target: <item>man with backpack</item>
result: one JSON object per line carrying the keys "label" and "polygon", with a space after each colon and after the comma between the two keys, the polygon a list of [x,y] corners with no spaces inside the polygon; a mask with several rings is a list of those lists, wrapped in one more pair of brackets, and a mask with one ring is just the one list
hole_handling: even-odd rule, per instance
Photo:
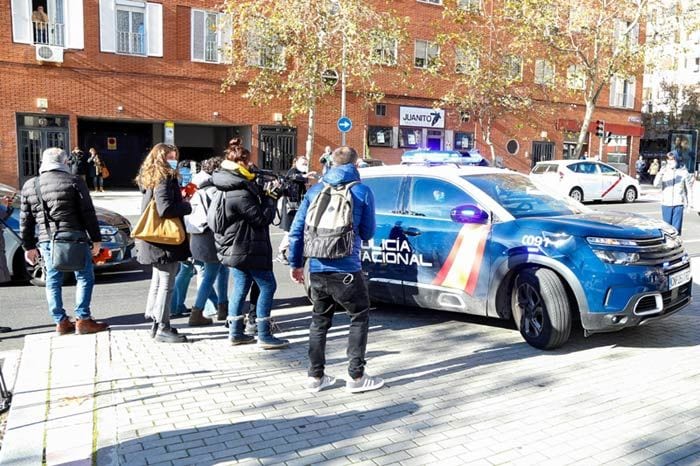
{"label": "man with backpack", "polygon": [[356,393],[379,389],[385,384],[381,378],[368,376],[365,372],[365,356],[369,324],[369,299],[367,285],[361,269],[360,253],[362,240],[371,240],[375,231],[374,197],[370,189],[361,183],[359,173],[355,167],[358,154],[352,147],[343,146],[332,152],[332,167],[325,175],[322,182],[312,187],[303,199],[289,233],[290,244],[289,253],[292,280],[299,284],[304,282],[303,266],[304,256],[310,259],[309,289],[313,307],[309,338],[309,364],[307,390],[316,392],[335,384],[335,378],[324,373],[326,338],[337,306],[342,307],[349,315],[350,323],[347,353],[349,360],[348,372],[350,377],[346,384],[346,391]]}

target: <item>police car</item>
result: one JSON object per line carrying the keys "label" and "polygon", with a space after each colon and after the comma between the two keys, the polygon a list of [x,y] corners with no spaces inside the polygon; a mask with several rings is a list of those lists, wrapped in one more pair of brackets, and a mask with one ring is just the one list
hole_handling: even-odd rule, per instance
{"label": "police car", "polygon": [[559,347],[568,340],[573,321],[580,320],[586,335],[646,324],[678,312],[690,303],[692,281],[689,258],[676,231],[663,222],[629,213],[604,213],[594,211],[567,197],[555,196],[541,190],[525,175],[503,169],[459,164],[458,160],[448,158],[444,163],[437,160],[404,160],[404,164],[360,169],[361,179],[375,194],[377,230],[374,239],[362,245],[361,257],[373,301],[459,312],[503,319],[513,319],[525,340],[534,347],[548,349]]}

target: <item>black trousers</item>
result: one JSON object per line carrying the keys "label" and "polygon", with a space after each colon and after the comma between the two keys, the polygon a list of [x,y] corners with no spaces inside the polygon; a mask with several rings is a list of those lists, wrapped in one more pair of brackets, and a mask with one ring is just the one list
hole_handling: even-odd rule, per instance
{"label": "black trousers", "polygon": [[333,316],[337,306],[342,307],[348,314],[350,318],[350,324],[347,349],[347,356],[349,360],[348,373],[350,377],[357,378],[362,377],[366,363],[365,357],[369,324],[369,300],[367,286],[362,271],[350,273],[310,273],[310,292],[313,303],[312,320],[309,333],[309,356],[310,364],[308,375],[316,378],[323,376],[326,361],[325,354],[327,334],[332,325]]}

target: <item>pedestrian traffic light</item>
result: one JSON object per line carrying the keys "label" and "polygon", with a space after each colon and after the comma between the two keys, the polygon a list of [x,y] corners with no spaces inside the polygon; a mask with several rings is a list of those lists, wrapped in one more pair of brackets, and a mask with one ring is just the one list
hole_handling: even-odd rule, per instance
{"label": "pedestrian traffic light", "polygon": [[608,131],[609,132],[606,132],[605,144],[609,144],[611,142],[612,138],[612,132]]}
{"label": "pedestrian traffic light", "polygon": [[602,120],[597,120],[596,123],[596,133],[595,131],[596,136],[601,138],[604,136],[605,130],[605,122]]}

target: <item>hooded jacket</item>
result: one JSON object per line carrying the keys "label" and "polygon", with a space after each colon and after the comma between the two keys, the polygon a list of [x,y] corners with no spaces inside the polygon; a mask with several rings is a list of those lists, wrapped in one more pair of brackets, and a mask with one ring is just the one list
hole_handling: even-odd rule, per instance
{"label": "hooded jacket", "polygon": [[224,234],[215,234],[216,245],[219,258],[224,265],[241,269],[264,270],[272,270],[272,249],[269,233],[269,226],[272,222],[276,213],[274,200],[268,196],[264,196],[256,184],[241,174],[236,163],[229,161],[223,161],[220,169],[213,174],[213,184],[219,190],[225,192],[225,210],[226,228]]}
{"label": "hooded jacket", "polygon": [[[374,199],[372,191],[365,185],[358,183],[349,189],[353,198],[353,227],[355,234],[352,255],[338,259],[326,259],[310,258],[310,273],[327,272],[356,272],[361,270],[360,254],[362,241],[367,241],[373,237],[376,229]],[[304,225],[307,212],[310,204],[323,188],[323,183],[336,186],[360,180],[359,173],[352,163],[331,168],[323,177],[322,183],[318,183],[309,189],[302,201],[289,233],[290,242],[288,259],[292,268],[301,268],[303,264],[304,234]]]}
{"label": "hooded jacket", "polygon": [[[51,231],[86,231],[92,241],[97,242],[101,241],[100,231],[94,207],[85,181],[81,178],[68,172],[68,167],[42,171],[39,177],[41,194],[46,206]],[[35,178],[31,178],[24,183],[21,194],[21,212],[20,216],[21,234],[24,249],[28,250],[36,248],[37,243],[51,240],[46,230],[42,206],[37,197],[35,186]],[[38,239],[35,229],[38,224]]]}

